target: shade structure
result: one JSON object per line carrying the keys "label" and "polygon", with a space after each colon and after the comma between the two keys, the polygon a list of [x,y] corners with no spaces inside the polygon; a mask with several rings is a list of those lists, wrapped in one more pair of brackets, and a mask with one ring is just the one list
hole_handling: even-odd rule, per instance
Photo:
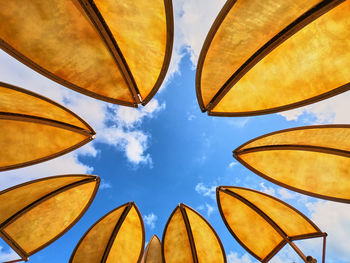
{"label": "shade structure", "polygon": [[277,112],[312,103],[335,95],[350,89],[350,53],[345,51],[350,49],[350,36],[349,27],[350,5],[349,1],[339,0],[328,1],[314,0],[307,1],[297,0],[262,1],[254,0],[228,0],[218,16],[208,34],[200,55],[197,68],[196,82],[197,98],[202,111],[208,111],[208,115],[225,116],[249,116]]}
{"label": "shade structure", "polygon": [[183,204],[179,204],[172,213],[168,220],[163,233],[162,244],[163,257],[165,263],[191,263],[222,262],[226,262],[226,258],[224,249],[218,236],[210,224],[197,212],[191,208]]}
{"label": "shade structure", "polygon": [[299,211],[286,203],[276,198],[266,194],[250,189],[238,187],[222,186],[217,188],[217,200],[220,213],[228,229],[238,242],[252,255],[261,262],[267,262],[287,244],[290,244],[306,263],[307,262],[305,256],[293,242],[293,240],[297,240],[318,237],[326,237],[326,233],[324,233],[309,219]]}
{"label": "shade structure", "polygon": [[89,142],[94,138],[95,132],[87,123],[78,116],[66,108],[51,100],[27,90],[4,83],[0,82],[0,128],[1,132],[0,141],[0,146],[2,153],[0,160],[0,171],[3,171],[30,165],[51,159],[57,157],[75,149]]}
{"label": "shade structure", "polygon": [[142,258],[141,263],[163,263],[162,258],[161,242],[160,242],[159,238],[155,235],[153,235],[148,244],[145,250]]}
{"label": "shade structure", "polygon": [[63,175],[39,179],[15,186],[0,192],[0,236],[17,252],[21,259],[27,261],[29,257],[47,246],[59,238],[73,226],[79,220],[89,207],[95,196],[99,185],[100,180],[97,176],[89,175]]}
{"label": "shade structure", "polygon": [[116,262],[125,263],[129,263],[140,262],[144,246],[145,238],[143,221],[140,212],[134,203],[130,202],[119,207],[111,211],[100,219],[86,232],[77,245],[73,252],[69,262],[74,263],[88,263],[105,262],[112,263]]}
{"label": "shade structure", "polygon": [[171,0],[130,1],[118,0],[84,0],[62,1],[58,0],[46,1],[41,0],[8,2],[1,0],[0,21],[2,25],[0,32],[0,47],[23,63],[47,77],[67,87],[98,99],[118,104],[136,107],[138,103],[146,104],[158,90],[164,78],[169,65],[171,55],[173,39],[173,13]]}
{"label": "shade structure", "polygon": [[298,192],[320,198],[341,202],[350,203],[350,125],[316,125],[295,128],[279,131],[261,136],[246,143],[234,150],[233,154],[235,158],[249,169],[266,179],[279,185]]}

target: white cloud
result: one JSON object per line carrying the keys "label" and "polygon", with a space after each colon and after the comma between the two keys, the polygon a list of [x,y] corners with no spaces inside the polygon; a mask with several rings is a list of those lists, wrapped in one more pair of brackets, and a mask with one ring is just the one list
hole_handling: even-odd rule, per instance
{"label": "white cloud", "polygon": [[150,229],[154,229],[155,227],[156,222],[158,218],[153,212],[149,214],[143,216],[143,218],[145,225],[150,227]]}
{"label": "white cloud", "polygon": [[284,188],[279,188],[277,192],[278,192],[278,193],[281,198],[281,199],[285,200],[289,200],[293,199],[297,197],[297,195],[293,192]]}
{"label": "white cloud", "polygon": [[236,252],[231,251],[227,256],[227,262],[230,263],[253,263],[252,258],[249,254],[245,253],[245,254],[241,256]]}
{"label": "white cloud", "polygon": [[201,205],[198,207],[197,208],[198,211],[203,211],[205,212],[207,217],[210,217],[213,212],[214,212],[216,208],[207,203],[203,204],[205,205]]}
{"label": "white cloud", "polygon": [[350,123],[350,113],[349,115],[350,107],[349,103],[350,99],[350,92],[345,93],[341,94],[323,101],[300,108],[280,113],[278,114],[284,117],[288,121],[295,121],[300,120],[308,124],[321,124],[326,123],[330,124],[335,123]]}
{"label": "white cloud", "polygon": [[70,174],[88,174],[92,172],[93,168],[83,164],[78,160],[78,156],[77,152],[73,152],[51,160],[35,165],[30,166],[23,168],[2,172],[0,174],[0,190],[22,183],[35,179],[51,176],[57,175]]}
{"label": "white cloud", "polygon": [[[350,242],[348,242],[350,235],[350,208],[349,204],[345,204],[328,201],[318,201],[316,202],[307,204],[308,209],[311,214],[311,218],[321,230],[328,233],[327,242],[327,262],[349,262],[350,256]],[[319,246],[314,249],[320,251]]]}
{"label": "white cloud", "polygon": [[235,161],[233,161],[227,166],[230,168],[231,168],[238,165],[239,164]]}
{"label": "white cloud", "polygon": [[259,192],[260,191],[267,194],[274,196],[276,196],[276,192],[275,188],[271,187],[269,187],[265,186],[265,183],[261,183],[259,184],[260,186]]}
{"label": "white cloud", "polygon": [[228,119],[227,122],[229,125],[239,128],[244,128],[249,121],[249,118],[245,118],[247,117],[243,118],[240,118]]}
{"label": "white cloud", "polygon": [[206,186],[204,183],[200,182],[195,187],[195,191],[199,194],[205,197],[209,197],[213,199],[214,201],[216,198],[216,187],[215,185],[211,186]]}
{"label": "white cloud", "polygon": [[0,248],[0,262],[5,262],[7,261],[19,259],[19,257],[16,252],[11,249],[7,250],[5,250],[1,245]]}
{"label": "white cloud", "polygon": [[105,189],[109,189],[112,188],[112,187],[111,183],[107,182],[103,179],[101,179],[101,182],[99,188],[101,190]]}

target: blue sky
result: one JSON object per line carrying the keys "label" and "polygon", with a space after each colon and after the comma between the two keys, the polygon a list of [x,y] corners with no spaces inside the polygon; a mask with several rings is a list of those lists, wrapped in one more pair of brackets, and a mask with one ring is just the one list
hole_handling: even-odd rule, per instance
{"label": "blue sky", "polygon": [[[178,203],[182,202],[196,209],[212,224],[222,241],[230,263],[245,263],[256,262],[234,239],[227,230],[218,212],[215,197],[215,187],[219,185],[233,185],[253,188],[276,196],[295,206],[314,220],[322,230],[329,233],[327,256],[327,262],[349,263],[350,253],[350,243],[345,241],[350,239],[350,206],[327,201],[322,201],[295,193],[276,186],[252,173],[236,162],[232,156],[232,150],[248,140],[269,132],[296,126],[324,123],[349,123],[349,92],[320,103],[284,113],[245,118],[234,118],[212,117],[200,112],[195,93],[195,66],[204,37],[224,1],[198,0],[178,0],[175,6],[175,42],[173,58],[168,77],[161,90],[146,107],[136,109],[121,107],[92,99],[69,90],[51,81],[27,68],[3,52],[0,52],[0,80],[15,85],[35,91],[64,104],[86,120],[98,132],[95,141],[71,153],[53,160],[29,167],[0,173],[0,190],[32,179],[60,174],[87,173],[99,175],[102,179],[101,187],[92,205],[85,215],[67,234],[51,245],[30,258],[30,262],[67,262],[78,240],[93,223],[109,211],[120,205],[134,200],[144,218],[146,230],[146,242],[154,233],[161,237],[166,222],[169,216]],[[320,258],[321,240],[297,242],[305,253]],[[301,262],[291,249],[283,249],[271,262]],[[0,246],[0,261],[10,259],[14,254],[2,240]]]}

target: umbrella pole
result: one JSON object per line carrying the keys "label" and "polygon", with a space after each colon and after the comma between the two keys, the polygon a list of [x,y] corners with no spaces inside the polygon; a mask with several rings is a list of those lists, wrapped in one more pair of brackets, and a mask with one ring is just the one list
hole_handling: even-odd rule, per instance
{"label": "umbrella pole", "polygon": [[292,240],[287,239],[288,244],[294,249],[297,254],[301,257],[303,261],[307,263],[308,262],[305,255],[303,253],[296,245],[296,244],[291,241]]}
{"label": "umbrella pole", "polygon": [[325,263],[325,259],[326,249],[326,239],[327,235],[326,234],[323,238],[323,248],[322,259],[322,263]]}

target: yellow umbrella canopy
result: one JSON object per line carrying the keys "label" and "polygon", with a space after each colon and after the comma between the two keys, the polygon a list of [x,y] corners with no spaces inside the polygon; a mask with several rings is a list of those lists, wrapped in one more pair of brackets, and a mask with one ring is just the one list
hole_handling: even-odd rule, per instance
{"label": "yellow umbrella canopy", "polygon": [[173,13],[171,0],[151,0],[147,1],[139,0],[130,1],[116,0],[83,0],[63,1],[59,0],[43,1],[39,0],[27,1],[10,1],[0,0],[1,9],[0,14],[0,47],[23,63],[47,77],[67,87],[98,99],[118,104],[136,107],[138,103],[146,104],[158,90],[164,78],[169,65],[172,50],[173,38]]}
{"label": "yellow umbrella canopy", "polygon": [[257,138],[250,141],[237,148],[233,153],[235,158],[249,169],[266,179],[279,185],[301,193],[324,199],[341,202],[350,203],[350,125],[316,125],[295,128],[274,132]]}
{"label": "yellow umbrella canopy", "polygon": [[17,252],[21,259],[27,261],[29,257],[50,244],[59,238],[71,228],[79,220],[89,207],[95,196],[99,186],[100,180],[97,176],[89,175],[61,175],[39,179],[15,186],[0,192],[0,236]]}
{"label": "yellow umbrella canopy", "polygon": [[153,235],[148,244],[146,248],[142,258],[141,263],[163,263],[162,258],[161,242],[160,242],[159,238],[155,235]]}
{"label": "yellow umbrella canopy", "polygon": [[197,98],[202,111],[208,111],[208,115],[225,116],[249,116],[277,112],[312,103],[335,95],[350,89],[350,53],[345,51],[350,49],[350,19],[350,2],[342,0],[325,1],[319,0],[269,0],[265,1],[251,0],[228,0],[216,19],[206,39],[199,58],[196,79]]}
{"label": "yellow umbrella canopy", "polygon": [[89,142],[94,138],[95,132],[88,124],[75,114],[66,108],[44,97],[27,90],[4,83],[0,82],[0,128],[1,132],[0,141],[0,147],[3,153],[0,159],[0,171],[3,171],[30,165],[57,157],[75,149]]}
{"label": "yellow umbrella canopy", "polygon": [[210,224],[197,212],[191,208],[183,204],[179,204],[172,213],[168,220],[163,233],[162,244],[162,248],[164,260],[165,263],[199,263],[214,262],[218,263],[222,262],[226,263],[226,258],[223,246],[217,234]]}
{"label": "yellow umbrella canopy", "polygon": [[291,245],[302,259],[306,262],[306,257],[293,242],[293,240],[298,240],[317,237],[324,237],[324,241],[327,234],[322,232],[314,223],[299,211],[286,203],[274,197],[254,190],[240,187],[221,186],[217,188],[217,200],[220,213],[224,222],[231,233],[240,244],[252,255],[261,262],[267,262],[287,244]]}
{"label": "yellow umbrella canopy", "polygon": [[132,263],[139,262],[141,258],[144,246],[145,238],[143,221],[140,212],[134,203],[130,202],[119,207],[113,210],[104,216],[91,226],[78,243],[70,259],[69,263],[87,263],[106,262],[110,263],[114,262],[123,263]]}

